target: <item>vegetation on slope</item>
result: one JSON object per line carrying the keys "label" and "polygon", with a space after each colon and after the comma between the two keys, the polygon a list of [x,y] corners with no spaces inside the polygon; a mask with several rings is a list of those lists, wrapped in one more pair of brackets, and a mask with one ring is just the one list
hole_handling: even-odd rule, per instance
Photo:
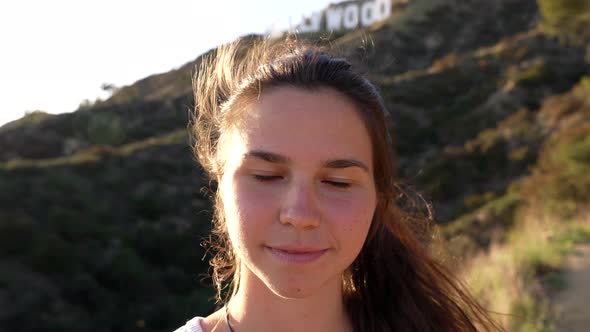
{"label": "vegetation on slope", "polygon": [[[590,242],[590,226],[588,220],[590,193],[590,94],[587,76],[568,93],[546,99],[540,112],[540,118],[554,125],[549,138],[544,143],[537,162],[528,176],[512,186],[510,193],[489,203],[494,206],[505,207],[501,202],[516,196],[521,201],[515,208],[508,208],[512,211],[501,218],[513,226],[504,230],[502,238],[495,241],[487,252],[477,254],[464,273],[477,294],[492,310],[508,314],[500,317],[509,331],[553,331],[556,318],[548,296],[565,287],[560,271],[565,255],[570,253],[576,243]],[[445,230],[465,236],[470,230],[482,228],[461,219]],[[457,255],[465,246],[465,242],[477,237],[468,237],[454,249]],[[488,206],[479,209],[474,215],[486,214]]]}

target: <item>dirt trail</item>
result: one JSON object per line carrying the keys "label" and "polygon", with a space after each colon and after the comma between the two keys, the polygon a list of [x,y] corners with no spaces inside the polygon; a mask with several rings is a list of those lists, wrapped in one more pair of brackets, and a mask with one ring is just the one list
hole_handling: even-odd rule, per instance
{"label": "dirt trail", "polygon": [[567,288],[557,294],[553,300],[553,304],[556,310],[558,317],[558,321],[556,325],[556,332],[585,332],[590,331],[590,244],[581,244],[576,246],[574,252],[567,257],[564,269],[564,276]]}

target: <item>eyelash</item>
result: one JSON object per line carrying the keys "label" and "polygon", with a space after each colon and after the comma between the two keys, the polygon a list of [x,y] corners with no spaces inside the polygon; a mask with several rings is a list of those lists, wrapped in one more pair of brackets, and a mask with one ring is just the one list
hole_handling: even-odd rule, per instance
{"label": "eyelash", "polygon": [[257,180],[261,182],[266,182],[279,179],[282,177],[280,176],[272,176],[258,175],[256,174],[252,176]]}
{"label": "eyelash", "polygon": [[329,181],[324,181],[324,182],[329,184],[333,186],[338,188],[345,189],[350,187],[350,184],[348,183],[343,182]]}
{"label": "eyelash", "polygon": [[[282,178],[281,176],[274,176],[256,175],[256,174],[252,176],[257,180],[261,182],[268,182]],[[344,189],[350,187],[350,183],[333,181],[322,181],[335,187]]]}

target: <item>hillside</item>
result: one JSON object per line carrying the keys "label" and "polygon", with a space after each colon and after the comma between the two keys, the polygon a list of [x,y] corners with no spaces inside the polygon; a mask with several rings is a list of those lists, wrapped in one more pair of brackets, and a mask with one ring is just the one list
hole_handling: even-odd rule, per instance
{"label": "hillside", "polygon": [[[186,133],[188,112],[193,104],[190,84],[192,71],[203,55],[173,71],[147,77],[117,91],[110,99],[69,113],[52,116],[39,115],[0,128],[0,282],[0,330],[121,331],[169,331],[191,316],[213,310],[212,289],[200,280],[207,271],[206,254],[199,244],[210,230],[210,205],[206,189],[208,183],[191,154]],[[451,254],[468,257],[498,241],[515,224],[517,207],[537,201],[571,216],[588,203],[590,183],[590,63],[586,57],[587,43],[566,43],[540,28],[541,17],[536,0],[415,0],[396,10],[390,19],[363,30],[332,35],[328,42],[359,63],[381,91],[394,122],[393,131],[401,179],[433,202],[437,222],[444,226],[442,234],[454,243]],[[260,36],[244,36],[251,41]]]}

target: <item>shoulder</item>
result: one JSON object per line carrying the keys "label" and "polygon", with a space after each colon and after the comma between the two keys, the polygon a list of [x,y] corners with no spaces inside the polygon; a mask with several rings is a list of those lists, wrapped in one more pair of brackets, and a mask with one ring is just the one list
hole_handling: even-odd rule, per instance
{"label": "shoulder", "polygon": [[184,325],[180,327],[173,332],[213,332],[224,331],[222,323],[224,322],[224,311],[219,310],[206,317],[197,316],[191,319]]}

